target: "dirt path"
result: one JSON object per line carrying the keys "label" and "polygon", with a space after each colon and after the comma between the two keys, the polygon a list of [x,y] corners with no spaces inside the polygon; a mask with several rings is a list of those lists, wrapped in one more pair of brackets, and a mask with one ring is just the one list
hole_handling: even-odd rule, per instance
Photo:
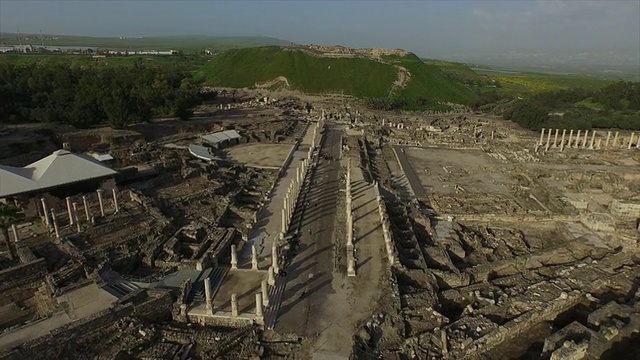
{"label": "dirt path", "polygon": [[389,96],[391,96],[399,89],[406,87],[411,77],[411,73],[405,68],[401,66],[395,65],[398,70],[398,78],[392,85],[389,91]]}
{"label": "dirt path", "polygon": [[259,89],[270,88],[279,83],[283,82],[286,86],[286,87],[290,87],[290,85],[287,78],[283,76],[279,76],[274,79],[266,82],[260,83],[255,83],[255,87]]}

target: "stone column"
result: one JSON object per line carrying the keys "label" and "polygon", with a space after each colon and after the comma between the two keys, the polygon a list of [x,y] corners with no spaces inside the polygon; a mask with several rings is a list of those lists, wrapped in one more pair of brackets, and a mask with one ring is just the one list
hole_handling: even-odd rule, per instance
{"label": "stone column", "polygon": [[543,144],[545,132],[545,128],[542,128],[541,130],[540,141],[540,145],[543,145],[544,143]]}
{"label": "stone column", "polygon": [[599,149],[603,148],[602,147],[602,139],[598,139],[596,148]]}
{"label": "stone column", "polygon": [[262,279],[261,285],[262,299],[265,307],[269,307],[270,303],[269,305],[268,286],[268,284],[266,279],[264,279],[263,281]]}
{"label": "stone column", "polygon": [[619,132],[617,131],[616,130],[613,142],[613,147],[616,147],[618,144],[618,140]]}
{"label": "stone column", "polygon": [[45,222],[47,226],[51,226],[51,223],[49,219],[49,214],[50,212],[46,204],[46,202],[44,198],[41,198],[41,202],[43,210]]}
{"label": "stone column", "polygon": [[267,280],[269,285],[274,286],[275,284],[275,275],[274,270],[272,266],[271,265],[268,269],[268,278]]}
{"label": "stone column", "polygon": [[572,147],[572,143],[574,130],[572,129],[571,128],[569,135],[568,144],[567,142],[567,147],[570,148]]}
{"label": "stone column", "polygon": [[287,227],[286,212],[286,208],[287,207],[283,208],[281,212],[282,218],[282,232],[286,232]]}
{"label": "stone column", "polygon": [[565,141],[566,129],[563,129],[561,141],[560,146],[560,151],[563,151],[565,145]]}
{"label": "stone column", "polygon": [[576,136],[576,138],[574,148],[578,148],[580,144],[581,132],[581,130],[578,130]]}
{"label": "stone column", "polygon": [[353,277],[351,276],[356,276],[355,265],[355,258],[352,256],[348,256],[348,262],[347,260],[348,265],[347,272],[348,276]]}
{"label": "stone column", "polygon": [[115,189],[112,189],[113,200],[114,204],[114,212],[117,213],[119,212],[119,206],[118,202],[117,193]]}
{"label": "stone column", "polygon": [[264,319],[263,306],[262,299],[263,301],[262,294],[260,293],[256,293],[255,296],[256,306],[255,315],[255,319],[258,324],[264,324]]}
{"label": "stone column", "polygon": [[102,189],[98,189],[97,192],[98,198],[101,214],[102,217],[105,217],[105,214],[103,200],[102,195],[103,191]]}
{"label": "stone column", "polygon": [[231,268],[233,269],[237,269],[238,267],[237,268],[238,263],[236,245],[232,243],[230,251],[231,255]]}
{"label": "stone column", "polygon": [[231,296],[231,309],[232,317],[238,317],[238,306],[237,295],[236,293],[232,293]]}
{"label": "stone column", "polygon": [[608,130],[606,139],[605,144],[605,148],[608,148],[609,147],[609,143],[612,132]]}
{"label": "stone column", "polygon": [[212,300],[211,285],[211,281],[209,277],[208,277],[204,279],[205,295],[206,306],[206,310],[208,314],[212,314]]}
{"label": "stone column", "polygon": [[278,254],[277,245],[275,241],[274,240],[272,247],[272,253],[271,251],[272,259],[272,266],[274,270],[275,273],[279,273],[280,271],[278,263]]}
{"label": "stone column", "polygon": [[60,237],[59,230],[56,217],[54,210],[51,210],[51,218],[52,222],[56,237],[58,238]]}
{"label": "stone column", "polygon": [[592,135],[590,144],[589,148],[592,149],[594,148],[595,136],[596,138],[597,131],[594,130]]}
{"label": "stone column", "polygon": [[559,129],[555,129],[555,134],[554,138],[553,147],[556,148],[557,146],[558,137],[559,133]]}
{"label": "stone column", "polygon": [[12,224],[11,227],[14,235],[14,239],[17,244],[20,240],[19,234],[17,228],[18,227],[14,224]]}
{"label": "stone column", "polygon": [[251,258],[252,266],[252,270],[258,270],[258,262],[257,253],[257,249],[256,245],[252,245],[251,249],[252,251],[252,260]]}
{"label": "stone column", "polygon": [[81,232],[81,228],[80,223],[78,218],[77,207],[77,203],[73,201],[72,206],[73,212],[73,216],[76,226],[77,233],[79,233]]}
{"label": "stone column", "polygon": [[633,143],[634,135],[636,135],[632,132],[629,140],[628,147],[626,148],[631,149],[631,147]]}
{"label": "stone column", "polygon": [[545,146],[545,151],[548,151],[551,144],[551,138],[552,132],[550,128],[548,131],[547,142]]}
{"label": "stone column", "polygon": [[84,211],[85,211],[86,221],[89,222],[90,220],[90,214],[88,205],[87,196],[85,195],[82,196],[83,201]]}
{"label": "stone column", "polygon": [[587,144],[589,132],[589,130],[585,130],[584,139],[582,144],[582,148],[585,149]]}
{"label": "stone column", "polygon": [[352,212],[352,208],[351,201],[352,203],[351,192],[351,188],[350,179],[351,181],[350,172],[350,159],[347,163],[346,184],[346,189],[345,193],[346,197],[346,222],[347,250],[351,251],[353,247],[353,231]]}
{"label": "stone column", "polygon": [[70,197],[66,197],[66,202],[68,213],[69,220],[69,224],[72,225],[74,224],[73,217],[72,207],[71,203],[71,199]]}

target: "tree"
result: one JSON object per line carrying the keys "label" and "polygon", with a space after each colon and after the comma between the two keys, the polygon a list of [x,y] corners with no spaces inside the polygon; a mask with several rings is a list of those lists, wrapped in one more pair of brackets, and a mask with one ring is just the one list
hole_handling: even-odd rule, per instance
{"label": "tree", "polygon": [[16,259],[17,256],[15,247],[13,245],[10,239],[8,228],[16,222],[19,217],[19,211],[14,208],[0,202],[0,228],[5,239],[12,260]]}

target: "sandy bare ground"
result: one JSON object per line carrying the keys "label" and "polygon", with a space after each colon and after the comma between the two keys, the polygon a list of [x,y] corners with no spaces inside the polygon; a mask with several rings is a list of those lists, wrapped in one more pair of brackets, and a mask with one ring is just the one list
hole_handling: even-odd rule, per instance
{"label": "sandy bare ground", "polygon": [[234,161],[255,167],[272,168],[279,168],[283,163],[286,157],[291,150],[292,144],[287,144],[248,143],[250,144],[239,145],[229,148],[226,153],[227,157]]}

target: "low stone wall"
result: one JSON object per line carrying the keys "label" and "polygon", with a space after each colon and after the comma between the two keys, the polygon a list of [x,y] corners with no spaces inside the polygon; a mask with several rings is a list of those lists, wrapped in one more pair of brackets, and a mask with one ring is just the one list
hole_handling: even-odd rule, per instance
{"label": "low stone wall", "polygon": [[217,316],[201,315],[197,315],[189,314],[187,317],[189,323],[196,323],[204,325],[216,326],[232,328],[241,328],[254,323],[254,318],[251,316],[241,316],[233,318],[229,316],[227,317]]}
{"label": "low stone wall", "polygon": [[[297,150],[301,142],[301,140],[300,139],[295,142],[295,143],[291,150],[288,154],[279,170],[278,177],[281,177],[284,173],[291,162],[293,157],[293,155]],[[270,190],[270,194],[273,189],[278,181],[276,181]]]}
{"label": "low stone wall", "polygon": [[44,259],[38,259],[38,260],[1,271],[0,272],[0,294],[5,294],[8,290],[35,282],[43,280],[47,273],[46,263]]}
{"label": "low stone wall", "polygon": [[174,300],[169,290],[154,289],[150,289],[145,292],[148,296],[145,301],[135,306],[134,315],[135,316],[144,321],[157,322],[167,319],[171,317],[171,311]]}

